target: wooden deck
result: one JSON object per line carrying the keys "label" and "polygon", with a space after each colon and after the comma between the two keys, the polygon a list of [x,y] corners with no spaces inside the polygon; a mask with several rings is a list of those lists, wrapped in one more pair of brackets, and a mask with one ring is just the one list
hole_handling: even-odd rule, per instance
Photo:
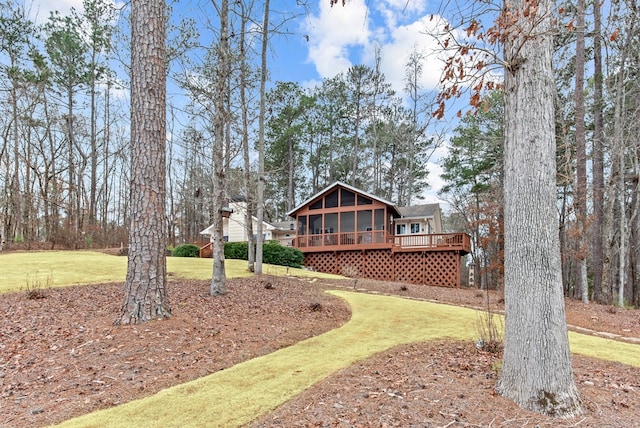
{"label": "wooden deck", "polygon": [[464,233],[434,234],[391,235],[383,231],[367,231],[365,232],[356,232],[310,235],[301,236],[296,238],[293,245],[304,253],[316,252],[366,250],[379,249],[389,249],[393,252],[438,251],[457,251],[464,255],[470,253],[470,236]]}
{"label": "wooden deck", "polygon": [[199,257],[202,258],[211,258],[213,252],[212,243],[210,242],[200,247],[199,253]]}

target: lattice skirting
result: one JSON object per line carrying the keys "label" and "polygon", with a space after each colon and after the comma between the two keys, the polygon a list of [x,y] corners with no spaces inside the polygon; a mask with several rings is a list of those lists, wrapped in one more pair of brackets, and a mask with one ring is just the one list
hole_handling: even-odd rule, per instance
{"label": "lattice skirting", "polygon": [[311,253],[305,254],[304,261],[304,266],[305,266],[314,270],[327,273],[340,274],[336,269],[336,258],[332,252],[324,252],[320,253]]}
{"label": "lattice skirting", "polygon": [[371,250],[367,251],[354,251],[306,253],[304,261],[305,266],[321,272],[338,274],[355,277],[430,285],[452,287],[460,287],[460,270],[461,256],[457,251],[413,252],[407,252],[393,253],[389,250]]}

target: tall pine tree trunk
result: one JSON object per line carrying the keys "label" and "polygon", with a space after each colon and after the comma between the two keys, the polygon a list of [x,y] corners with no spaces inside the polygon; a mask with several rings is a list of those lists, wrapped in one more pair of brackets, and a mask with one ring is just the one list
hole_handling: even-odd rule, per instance
{"label": "tall pine tree trunk", "polygon": [[578,392],[573,379],[564,305],[556,198],[556,150],[554,110],[555,86],[552,65],[552,14],[553,2],[546,0],[538,2],[536,11],[530,10],[531,3],[525,0],[507,0],[503,13],[516,19],[505,31],[505,116],[505,170],[504,207],[505,253],[505,338],[503,366],[497,388],[498,392],[526,409],[549,415],[568,417],[581,413]]}
{"label": "tall pine tree trunk", "polygon": [[165,189],[166,99],[165,22],[165,0],[133,0],[131,16],[132,35],[131,68],[131,154],[130,224],[127,274],[125,286],[125,301],[116,324],[132,324],[170,316],[170,308],[166,291],[166,265],[165,250],[166,240]]}
{"label": "tall pine tree trunk", "polygon": [[584,94],[585,54],[585,0],[577,0],[576,34],[575,81],[574,95],[575,111],[576,187],[576,214],[579,237],[577,243],[577,265],[578,277],[577,285],[579,296],[583,303],[588,303],[587,254],[588,245],[587,222],[587,186],[586,163],[585,112]]}
{"label": "tall pine tree trunk", "polygon": [[603,112],[604,105],[603,100],[603,77],[600,2],[593,2],[594,14],[593,46],[594,54],[594,100],[593,111],[594,129],[592,151],[593,189],[593,221],[591,238],[592,242],[593,286],[593,300],[602,303],[611,301],[603,289],[604,247],[603,237],[604,231],[604,156],[603,147],[604,143]]}

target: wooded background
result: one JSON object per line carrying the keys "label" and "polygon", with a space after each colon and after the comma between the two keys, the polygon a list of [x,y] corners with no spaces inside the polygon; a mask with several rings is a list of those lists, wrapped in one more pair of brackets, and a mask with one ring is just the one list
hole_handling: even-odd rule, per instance
{"label": "wooded background", "polygon": [[[3,249],[113,247],[127,244],[130,183],[129,43],[128,9],[114,10],[109,1],[85,0],[83,13],[54,14],[41,26],[31,21],[21,2],[2,0],[0,14],[0,232]],[[375,66],[358,65],[309,89],[296,82],[270,82],[266,96],[264,147],[265,221],[283,220],[287,211],[337,179],[402,205],[417,204],[432,180],[426,168],[436,147],[449,146],[449,153],[442,162],[446,184],[439,195],[449,203],[448,230],[469,232],[473,243],[472,260],[479,286],[502,287],[503,99],[499,86],[483,92],[472,114],[462,113],[454,129],[435,126],[436,93],[417,84],[428,63],[423,53],[415,51],[407,60],[404,92],[395,93],[379,69],[380,52]],[[636,246],[640,229],[638,193],[639,154],[638,129],[640,44],[636,1],[597,2],[579,0],[558,4],[554,59],[556,77],[557,199],[565,294],[575,297],[640,306],[640,259]],[[166,194],[168,245],[200,241],[199,231],[208,226],[218,208],[214,202],[214,144],[218,110],[224,105],[222,168],[225,198],[246,195],[251,203],[260,174],[257,163],[260,75],[264,68],[258,48],[263,7],[244,0],[229,4],[228,68],[225,99],[217,97],[220,30],[171,12],[167,31],[168,77]],[[285,24],[305,11],[295,9],[271,16],[270,38],[285,33]],[[211,46],[198,44],[202,33],[210,33]]]}

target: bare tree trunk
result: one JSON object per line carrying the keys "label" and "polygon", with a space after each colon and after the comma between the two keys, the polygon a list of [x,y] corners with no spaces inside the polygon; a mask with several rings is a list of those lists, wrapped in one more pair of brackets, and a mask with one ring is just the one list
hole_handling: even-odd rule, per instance
{"label": "bare tree trunk", "polygon": [[[175,230],[176,218],[177,217],[175,203],[173,183],[174,183],[173,172],[173,141],[168,141],[167,144],[168,149],[167,164],[167,169],[166,173],[168,190],[167,188],[168,206],[167,230],[168,242],[172,247],[176,246]],[[169,131],[172,136],[177,135],[174,131],[175,117],[174,109],[171,107],[171,114],[170,127]]]}
{"label": "bare tree trunk", "polygon": [[525,0],[507,0],[504,11],[516,21],[503,30],[507,32],[505,39],[505,124],[505,184],[504,193],[505,255],[505,339],[503,366],[497,386],[498,392],[526,409],[549,415],[570,417],[581,413],[579,395],[573,379],[564,305],[556,200],[556,148],[554,110],[555,86],[552,65],[552,0],[542,0],[533,16],[525,11],[529,3]]}
{"label": "bare tree trunk", "polygon": [[258,133],[258,172],[257,195],[257,226],[256,257],[255,272],[258,276],[262,274],[263,248],[263,243],[264,239],[263,234],[264,204],[264,190],[265,184],[264,159],[265,155],[264,142],[266,106],[266,98],[267,60],[268,37],[269,15],[270,1],[266,0],[264,6],[264,15],[262,31],[261,69],[260,96],[259,126]]}
{"label": "bare tree trunk", "polygon": [[216,89],[214,103],[216,107],[214,119],[214,130],[213,167],[214,171],[213,184],[213,220],[214,228],[212,248],[213,252],[213,272],[210,290],[210,295],[222,295],[227,293],[226,286],[226,278],[224,252],[223,223],[222,210],[225,204],[225,187],[226,175],[224,157],[225,135],[225,127],[227,120],[227,107],[226,99],[228,86],[229,68],[228,20],[229,12],[229,0],[222,0],[220,4],[220,38],[218,48],[218,60],[219,72],[216,78]]}
{"label": "bare tree trunk", "polygon": [[131,210],[127,274],[125,286],[125,301],[116,324],[132,324],[170,316],[170,308],[166,291],[166,267],[165,248],[166,242],[165,187],[166,100],[165,21],[165,0],[133,0],[131,16],[132,27],[131,78]]}
{"label": "bare tree trunk", "polygon": [[110,78],[107,82],[107,87],[105,90],[104,132],[103,149],[103,164],[102,173],[101,200],[100,221],[103,232],[107,231],[110,196],[109,176],[110,168],[110,156],[109,152],[110,148],[110,96],[111,82]]}
{"label": "bare tree trunk", "polygon": [[574,92],[575,114],[576,180],[576,215],[579,237],[577,244],[577,258],[578,270],[577,283],[578,293],[583,303],[588,303],[589,299],[587,272],[587,260],[588,238],[586,225],[587,221],[587,190],[585,120],[584,84],[585,38],[585,0],[577,0],[577,7],[576,31],[575,84]]}
{"label": "bare tree trunk", "polygon": [[603,151],[604,139],[603,116],[603,78],[602,55],[601,24],[601,2],[593,2],[594,14],[593,46],[594,52],[594,103],[593,107],[594,129],[592,152],[593,186],[593,215],[592,236],[593,290],[593,300],[602,303],[610,300],[603,294],[604,242],[603,244],[604,222],[604,155]]}
{"label": "bare tree trunk", "polygon": [[74,148],[73,101],[73,87],[67,88],[67,108],[66,129],[68,165],[68,191],[66,209],[67,207],[66,220],[66,231],[68,244],[73,244],[73,248],[76,248],[77,224],[77,214],[75,210],[76,205],[75,200],[77,194],[77,190],[75,184],[75,173]]}
{"label": "bare tree trunk", "polygon": [[639,171],[640,171],[639,164],[637,149],[634,158],[634,165],[633,169],[634,173],[631,190],[631,199],[630,208],[631,212],[629,226],[629,276],[631,284],[631,289],[628,294],[629,298],[628,302],[637,308],[640,307],[640,258],[638,254],[638,240],[640,237],[640,224]]}
{"label": "bare tree trunk", "polygon": [[296,184],[295,180],[296,158],[296,153],[295,151],[293,137],[289,136],[288,139],[288,160],[289,170],[287,178],[287,199],[286,212],[292,211],[295,207],[295,188]]}
{"label": "bare tree trunk", "polygon": [[[90,170],[90,183],[89,206],[89,210],[88,221],[90,226],[96,225],[97,197],[97,178],[98,160],[97,137],[97,119],[96,92],[95,69],[92,70],[90,85]],[[92,63],[95,67],[95,58],[92,58]],[[95,51],[92,51],[92,55],[95,55]]]}
{"label": "bare tree trunk", "polygon": [[245,199],[246,204],[245,215],[245,227],[247,235],[248,251],[248,271],[254,272],[255,255],[253,231],[253,190],[251,184],[251,169],[249,151],[249,133],[248,106],[246,97],[247,85],[246,40],[246,25],[249,18],[246,14],[244,2],[239,2],[242,9],[240,39],[240,59],[241,63],[240,72],[240,88],[241,108],[242,130],[242,144],[244,168],[243,175]]}
{"label": "bare tree trunk", "polygon": [[[625,128],[626,97],[625,77],[626,69],[625,65],[632,45],[631,41],[635,35],[635,20],[632,20],[628,29],[627,36],[619,60],[622,65],[616,75],[615,88],[613,137],[612,162],[612,186],[616,197],[610,200],[612,205],[616,200],[618,204],[618,237],[618,250],[619,254],[617,270],[618,285],[617,290],[617,302],[618,306],[624,306],[626,275],[627,247],[628,236],[627,227],[626,192],[625,176],[626,168],[626,144],[624,136]],[[609,220],[615,224],[614,215]]]}
{"label": "bare tree trunk", "polygon": [[20,185],[19,150],[20,146],[18,105],[16,83],[14,83],[11,89],[12,119],[13,155],[14,156],[13,163],[14,168],[11,183],[11,222],[12,228],[10,237],[14,243],[23,240],[24,235],[23,232],[22,206],[23,204],[22,193],[22,188]]}

